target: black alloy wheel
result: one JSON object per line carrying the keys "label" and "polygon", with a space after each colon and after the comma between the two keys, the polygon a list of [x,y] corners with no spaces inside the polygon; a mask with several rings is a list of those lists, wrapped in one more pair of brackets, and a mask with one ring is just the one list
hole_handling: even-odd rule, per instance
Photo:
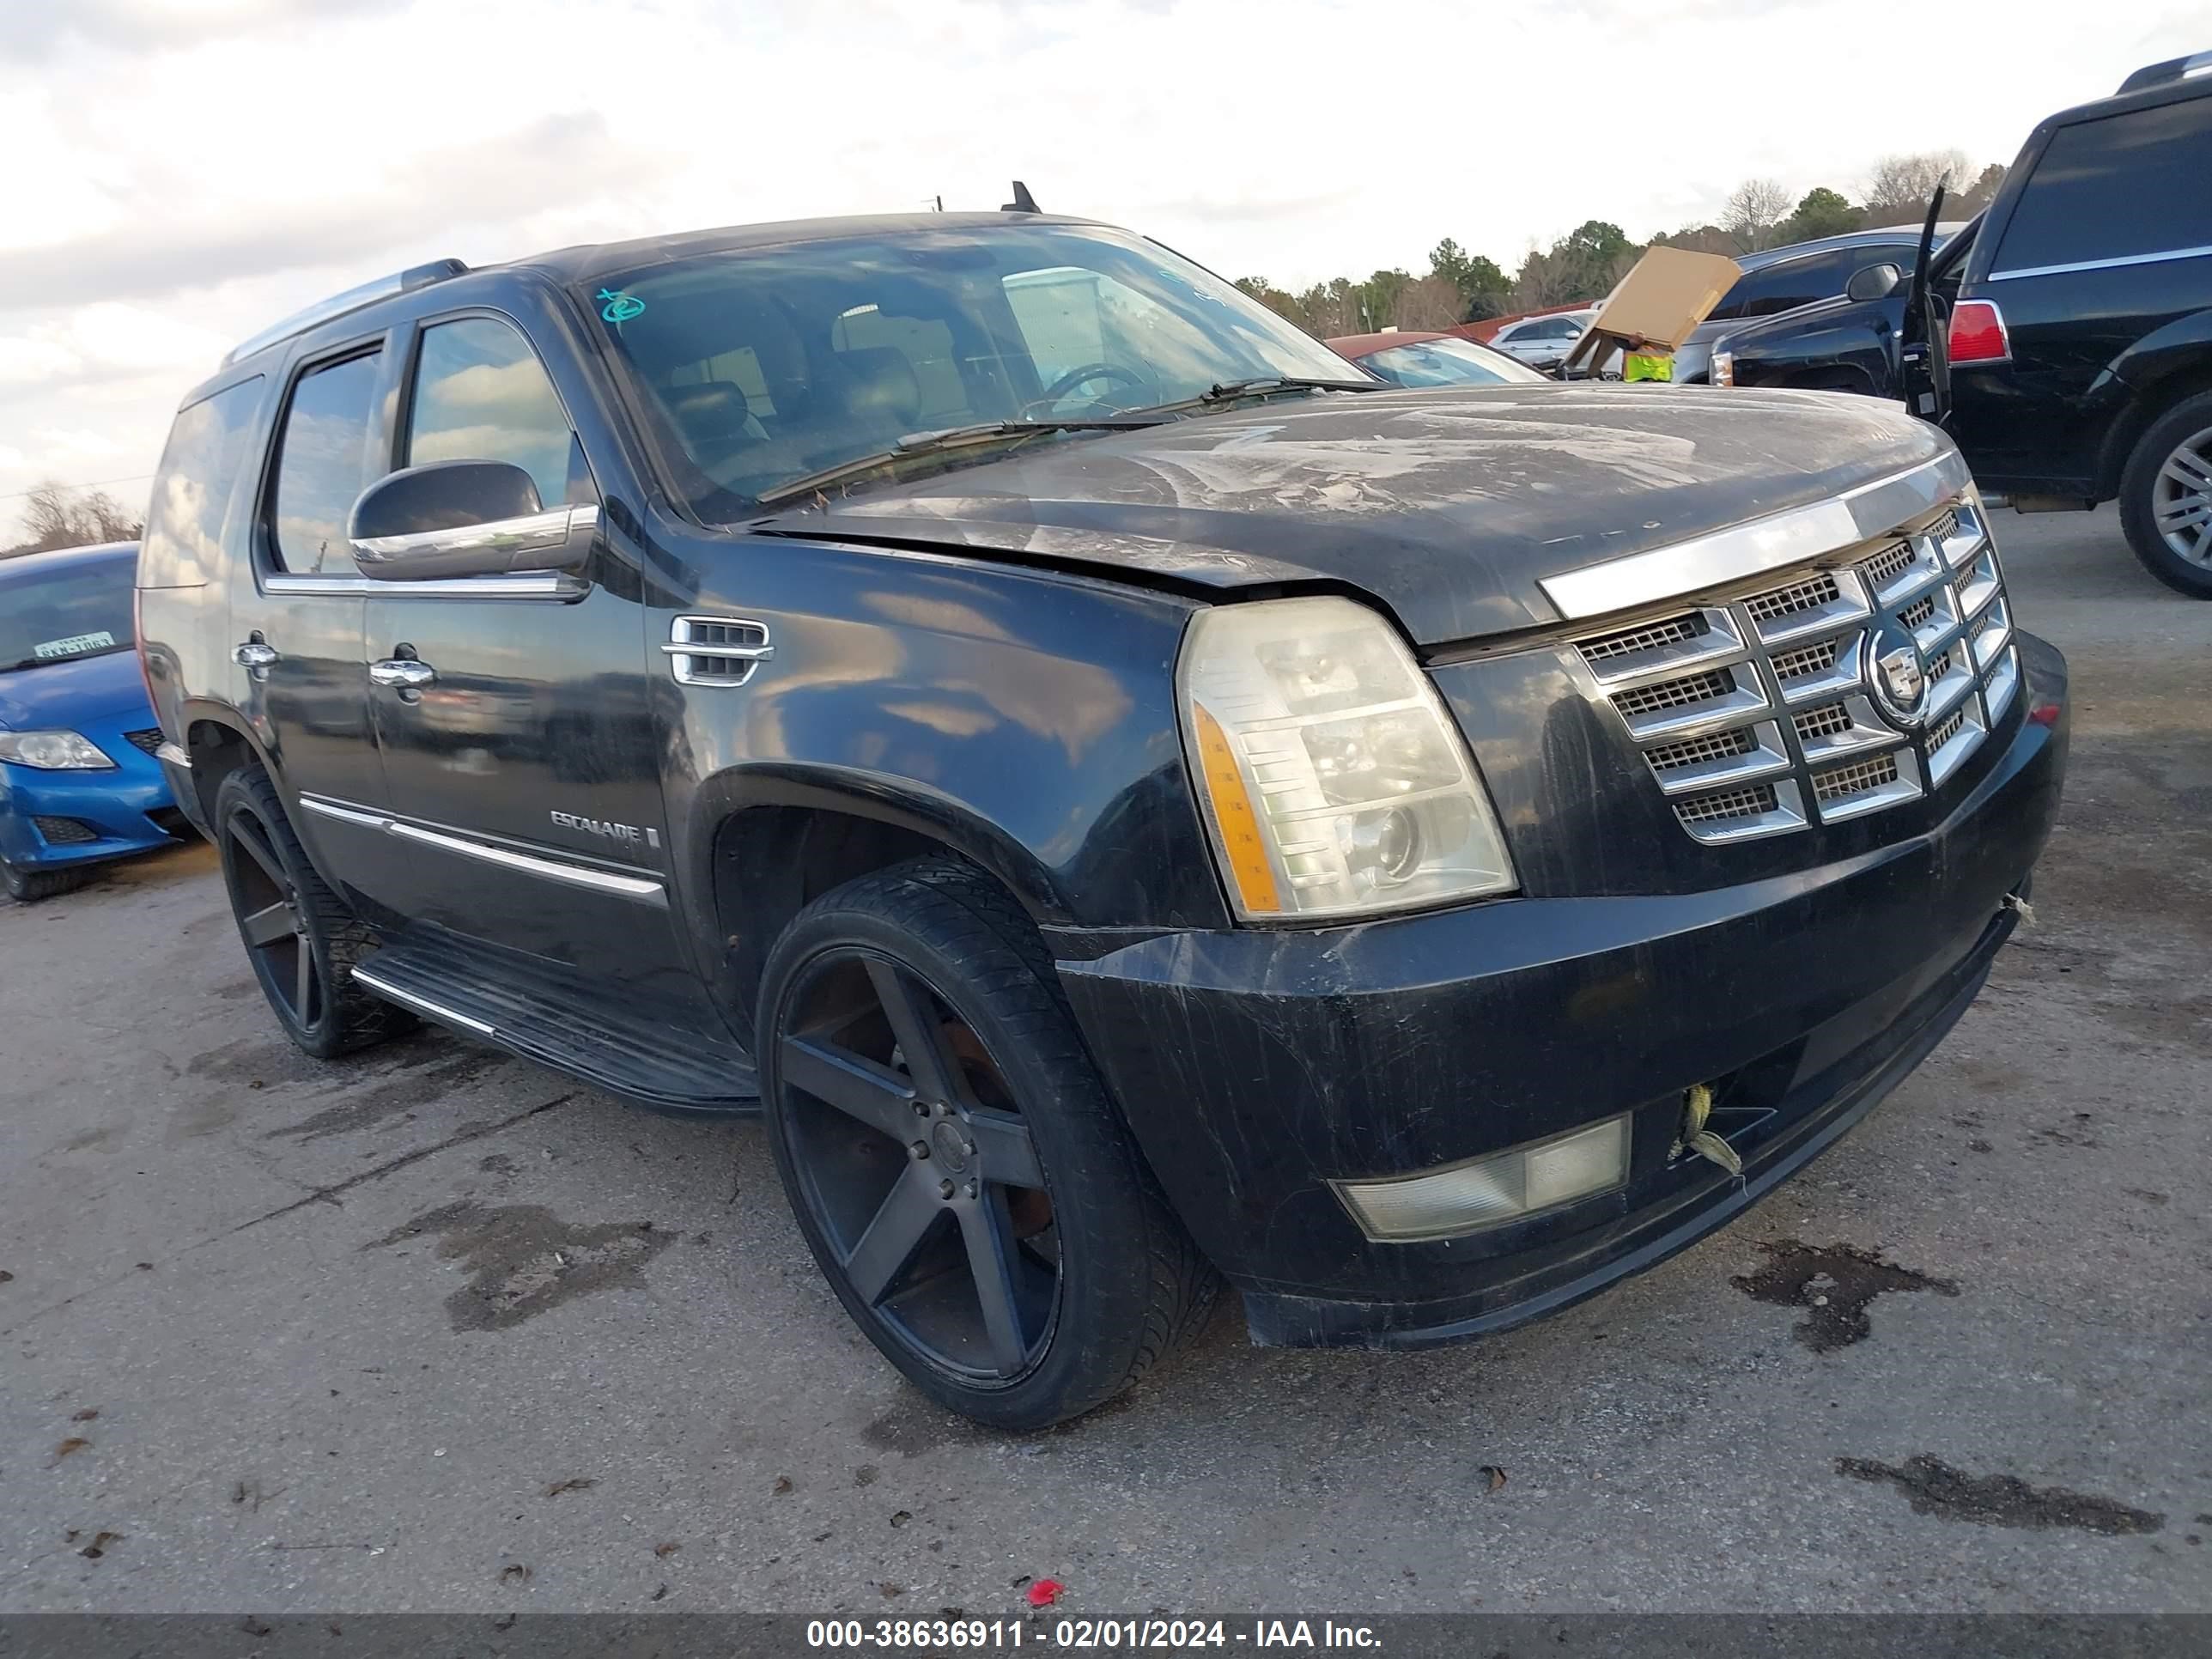
{"label": "black alloy wheel", "polygon": [[1159,1196],[1081,1045],[1028,919],[994,883],[963,865],[933,859],[864,878],[809,905],[772,951],[762,989],[763,1085],[780,1170],[808,1243],[848,1312],[897,1367],[941,1404],[1000,1428],[1039,1428],[1087,1411],[1123,1388],[1198,1320],[1212,1295],[1212,1275]]}
{"label": "black alloy wheel", "polygon": [[412,1024],[412,1017],[353,985],[350,969],[374,951],[375,938],[319,876],[295,835],[271,781],[258,766],[248,765],[226,776],[216,795],[216,837],[227,890],[248,958],[270,1006],[293,1042],[309,1054],[325,1059],[384,1038]]}

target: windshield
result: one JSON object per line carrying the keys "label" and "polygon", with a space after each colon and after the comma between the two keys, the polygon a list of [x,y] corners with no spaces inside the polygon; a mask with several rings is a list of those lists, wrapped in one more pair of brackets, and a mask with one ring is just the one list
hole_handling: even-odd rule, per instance
{"label": "windshield", "polygon": [[133,648],[133,558],[104,558],[49,571],[12,574],[0,562],[0,672],[15,672],[64,659]]}
{"label": "windshield", "polygon": [[1472,384],[1544,382],[1546,377],[1500,353],[1471,343],[1449,337],[1386,348],[1359,360],[1364,367],[1401,386],[1429,387]]}
{"label": "windshield", "polygon": [[780,485],[890,448],[906,434],[981,424],[1106,417],[1200,396],[1218,385],[1270,377],[1362,380],[1340,357],[1211,273],[1143,239],[1096,226],[1015,225],[982,228],[908,231],[711,254],[594,282],[583,296],[638,391],[670,477],[702,519],[720,522],[744,515]]}

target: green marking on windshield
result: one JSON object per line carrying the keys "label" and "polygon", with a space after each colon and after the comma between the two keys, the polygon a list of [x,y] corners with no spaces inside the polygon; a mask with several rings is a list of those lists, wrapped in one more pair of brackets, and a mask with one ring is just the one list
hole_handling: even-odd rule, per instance
{"label": "green marking on windshield", "polygon": [[632,319],[644,313],[646,306],[642,300],[626,293],[617,293],[603,287],[596,297],[605,302],[601,313],[605,321],[618,325]]}

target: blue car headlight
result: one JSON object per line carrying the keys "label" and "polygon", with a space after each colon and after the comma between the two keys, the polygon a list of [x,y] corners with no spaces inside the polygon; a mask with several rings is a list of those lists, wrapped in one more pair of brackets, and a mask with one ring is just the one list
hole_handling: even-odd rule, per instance
{"label": "blue car headlight", "polygon": [[42,769],[113,769],[115,763],[96,745],[75,731],[0,732],[0,760]]}

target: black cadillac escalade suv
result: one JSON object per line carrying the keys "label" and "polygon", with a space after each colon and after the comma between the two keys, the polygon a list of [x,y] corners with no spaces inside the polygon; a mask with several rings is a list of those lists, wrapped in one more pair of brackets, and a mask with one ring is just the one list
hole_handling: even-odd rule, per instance
{"label": "black cadillac escalade suv", "polygon": [[762,1111],[802,1232],[850,1315],[908,1377],[951,1407],[1006,1428],[1054,1422],[1104,1401],[1194,1325],[1225,1277],[1258,1341],[1411,1346],[1500,1328],[1583,1297],[1720,1225],[1844,1133],[1941,1039],[1983,983],[2057,808],[2066,738],[2063,660],[2016,626],[1982,508],[1948,439],[1876,402],[1671,387],[1385,388],[1192,264],[1139,237],[1076,220],[1017,212],[782,224],[568,250],[491,270],[437,264],[341,296],[241,347],[185,402],[159,472],[139,574],[143,649],[177,794],[217,843],[241,936],[276,1019],[308,1053],[330,1057],[423,1016],[667,1111]]}

